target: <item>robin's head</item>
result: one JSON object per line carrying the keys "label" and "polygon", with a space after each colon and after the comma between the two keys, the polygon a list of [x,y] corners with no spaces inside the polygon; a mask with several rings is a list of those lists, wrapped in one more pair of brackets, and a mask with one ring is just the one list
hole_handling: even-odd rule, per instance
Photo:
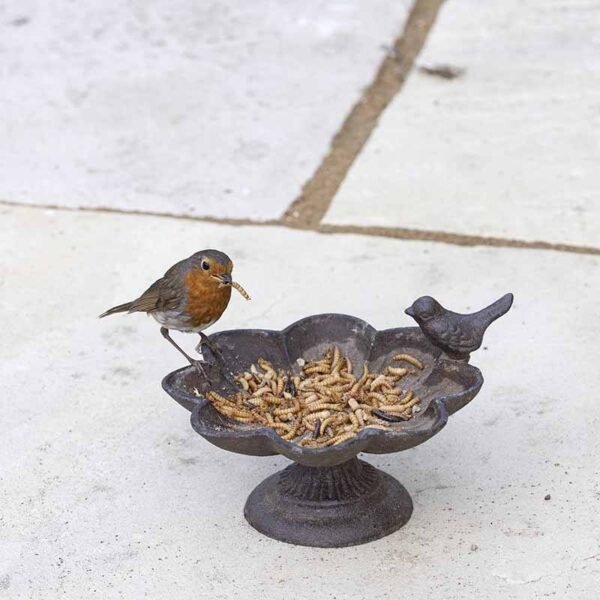
{"label": "robin's head", "polygon": [[227,286],[231,286],[232,280],[231,274],[233,268],[233,264],[230,258],[225,254],[217,250],[208,249],[198,252],[191,256],[191,261],[194,269],[199,277],[203,277],[206,283],[215,285],[219,287]]}
{"label": "robin's head", "polygon": [[405,313],[414,318],[419,323],[425,323],[443,312],[443,307],[433,298],[429,296],[422,296],[415,301],[410,307],[405,310]]}

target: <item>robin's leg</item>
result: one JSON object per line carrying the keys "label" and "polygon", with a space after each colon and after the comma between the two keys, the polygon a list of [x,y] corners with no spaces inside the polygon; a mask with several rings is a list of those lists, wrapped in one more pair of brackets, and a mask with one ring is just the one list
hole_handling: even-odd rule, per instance
{"label": "robin's leg", "polygon": [[201,331],[199,331],[200,341],[196,347],[196,351],[202,354],[202,346],[205,345],[209,348],[218,363],[222,373],[227,381],[234,386],[238,385],[229,372],[222,354],[215,344],[212,343],[208,337]]}
{"label": "robin's leg", "polygon": [[189,361],[191,365],[196,367],[202,376],[206,379],[208,379],[206,373],[203,368],[201,361],[196,360],[190,357],[171,337],[167,328],[161,326],[160,331],[163,337],[171,344]]}

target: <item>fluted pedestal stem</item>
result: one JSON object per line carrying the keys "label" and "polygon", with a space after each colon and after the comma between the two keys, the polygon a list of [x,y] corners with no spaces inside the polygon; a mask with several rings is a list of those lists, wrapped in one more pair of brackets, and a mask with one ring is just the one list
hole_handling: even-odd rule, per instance
{"label": "fluted pedestal stem", "polygon": [[402,527],[411,517],[413,506],[409,494],[396,479],[365,462],[354,458],[344,463],[331,467],[308,467],[295,463],[268,478],[258,485],[248,498],[244,511],[246,518],[250,524],[263,534],[278,540],[300,545],[324,547],[340,547],[360,544],[383,537]]}

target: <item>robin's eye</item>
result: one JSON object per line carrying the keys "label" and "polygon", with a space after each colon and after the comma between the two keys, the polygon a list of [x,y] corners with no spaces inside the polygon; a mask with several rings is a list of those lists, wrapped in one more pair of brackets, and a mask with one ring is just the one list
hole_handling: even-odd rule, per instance
{"label": "robin's eye", "polygon": [[202,269],[206,271],[207,271],[211,268],[210,267],[209,263],[205,260],[203,260],[201,264]]}

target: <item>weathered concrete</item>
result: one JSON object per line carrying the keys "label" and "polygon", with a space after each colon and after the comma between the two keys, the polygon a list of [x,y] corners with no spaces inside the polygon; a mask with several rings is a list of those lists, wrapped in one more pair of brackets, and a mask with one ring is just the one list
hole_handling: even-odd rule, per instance
{"label": "weathered concrete", "polygon": [[2,4],[0,13],[0,199],[30,203],[109,207],[183,214],[270,219],[281,215],[319,164],[341,122],[373,76],[389,45],[401,31],[411,1],[373,0],[367,3],[356,0],[297,2],[226,0],[199,2],[188,0],[122,3],[116,0],[42,3],[29,0]]}
{"label": "weathered concrete", "polygon": [[462,76],[449,80],[414,71],[404,89],[385,112],[376,131],[340,189],[325,219],[326,223],[392,226],[466,234],[600,247],[600,110],[600,5],[583,0],[481,2],[468,0],[446,3],[418,62],[424,66],[450,65],[466,70]]}
{"label": "weathered concrete", "polygon": [[[450,246],[352,236],[332,236],[263,227],[242,229],[155,218],[0,208],[0,291],[4,329],[0,346],[0,408],[3,426],[0,441],[0,597],[15,599],[94,598],[196,598],[395,599],[399,597],[474,600],[529,600],[554,596],[566,600],[596,600],[600,570],[600,404],[597,399],[600,326],[597,316],[599,258],[547,252]],[[380,328],[411,323],[401,311],[419,294],[432,293],[456,310],[476,309],[510,289],[517,296],[512,312],[489,329],[485,347],[472,357],[487,378],[479,397],[430,442],[403,454],[364,457],[402,480],[415,500],[415,514],[406,528],[376,543],[337,551],[292,547],[263,538],[243,521],[242,506],[251,488],[286,461],[229,454],[209,445],[191,430],[187,414],[160,390],[160,376],[181,364],[178,354],[161,339],[156,324],[141,315],[119,316],[100,321],[95,316],[111,304],[131,298],[175,260],[207,245],[227,250],[236,261],[236,277],[254,297],[249,304],[236,294],[220,327],[280,327],[311,312],[338,311],[359,315]],[[196,341],[178,336],[187,349]]]}

